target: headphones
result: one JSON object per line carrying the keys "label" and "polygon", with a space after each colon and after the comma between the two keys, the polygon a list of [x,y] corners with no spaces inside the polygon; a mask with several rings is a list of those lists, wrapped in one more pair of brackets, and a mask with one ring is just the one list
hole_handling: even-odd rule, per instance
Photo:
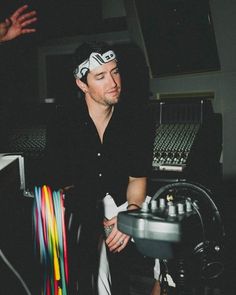
{"label": "headphones", "polygon": [[201,224],[201,229],[200,236],[191,244],[190,255],[194,262],[198,266],[201,278],[207,280],[216,278],[220,276],[224,269],[221,256],[225,236],[225,232],[222,220],[218,208],[212,199],[212,195],[211,191],[200,184],[183,181],[179,181],[165,185],[156,192],[152,198],[152,200],[156,200],[163,198],[167,200],[171,198],[173,203],[184,202],[187,200],[191,203],[193,209],[197,214]]}

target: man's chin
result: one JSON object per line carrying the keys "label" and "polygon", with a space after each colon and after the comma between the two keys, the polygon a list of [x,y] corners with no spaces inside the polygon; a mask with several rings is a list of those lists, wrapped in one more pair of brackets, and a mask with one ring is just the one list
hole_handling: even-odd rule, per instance
{"label": "man's chin", "polygon": [[112,98],[107,100],[107,103],[110,105],[114,105],[118,103],[120,99],[120,97],[116,97],[118,98]]}

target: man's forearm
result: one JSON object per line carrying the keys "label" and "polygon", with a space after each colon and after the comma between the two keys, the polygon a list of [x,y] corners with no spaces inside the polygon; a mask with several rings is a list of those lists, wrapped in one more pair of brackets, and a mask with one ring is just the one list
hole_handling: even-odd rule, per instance
{"label": "man's forearm", "polygon": [[127,194],[128,208],[129,210],[138,208],[138,206],[141,206],[144,201],[146,196],[147,182],[147,178],[145,177],[136,178],[130,177],[129,180],[129,182],[127,190]]}

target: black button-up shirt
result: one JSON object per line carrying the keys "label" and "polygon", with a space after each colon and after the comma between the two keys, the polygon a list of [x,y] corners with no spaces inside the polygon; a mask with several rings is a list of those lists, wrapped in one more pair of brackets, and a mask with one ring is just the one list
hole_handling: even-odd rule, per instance
{"label": "black button-up shirt", "polygon": [[50,156],[51,169],[49,170],[54,181],[53,185],[60,187],[73,184],[75,188],[66,201],[67,206],[72,210],[77,210],[83,208],[94,208],[98,200],[100,200],[108,193],[113,197],[117,205],[119,205],[126,201],[126,193],[129,176],[134,177],[142,177],[146,176],[150,167],[150,156],[151,148],[147,136],[145,121],[144,117],[140,117],[137,112],[131,113],[116,105],[112,116],[104,133],[103,142],[101,141],[96,128],[88,113],[87,106],[83,98],[77,105],[72,108],[67,108],[57,112],[56,121],[53,126],[49,146],[51,151]]}

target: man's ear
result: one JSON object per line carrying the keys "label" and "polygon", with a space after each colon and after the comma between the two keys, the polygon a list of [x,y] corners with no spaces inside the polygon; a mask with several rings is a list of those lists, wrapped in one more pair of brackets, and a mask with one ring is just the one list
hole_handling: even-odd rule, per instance
{"label": "man's ear", "polygon": [[81,79],[76,79],[76,83],[77,85],[81,90],[82,91],[85,93],[87,90],[87,84],[80,80]]}

